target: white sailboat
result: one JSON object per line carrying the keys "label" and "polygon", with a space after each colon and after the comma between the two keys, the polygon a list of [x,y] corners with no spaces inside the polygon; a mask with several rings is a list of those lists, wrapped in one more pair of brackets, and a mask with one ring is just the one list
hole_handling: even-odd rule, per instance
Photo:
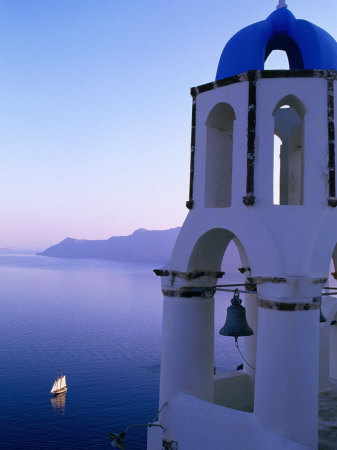
{"label": "white sailboat", "polygon": [[58,376],[55,381],[50,392],[55,395],[63,393],[67,391],[66,378],[65,374],[60,376]]}

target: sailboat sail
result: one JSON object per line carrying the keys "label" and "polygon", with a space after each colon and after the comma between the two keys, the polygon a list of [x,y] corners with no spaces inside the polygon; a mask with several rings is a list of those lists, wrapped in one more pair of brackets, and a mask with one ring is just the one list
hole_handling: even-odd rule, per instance
{"label": "sailboat sail", "polygon": [[66,388],[66,378],[67,377],[63,376],[60,381],[60,389],[64,388],[65,386]]}
{"label": "sailboat sail", "polygon": [[66,379],[65,375],[58,376],[54,383],[50,392],[53,394],[59,394],[63,392],[67,391]]}

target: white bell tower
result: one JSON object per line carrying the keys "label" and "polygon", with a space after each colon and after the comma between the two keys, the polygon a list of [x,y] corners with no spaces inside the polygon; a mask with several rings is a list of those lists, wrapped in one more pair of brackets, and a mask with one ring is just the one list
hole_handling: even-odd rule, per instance
{"label": "white bell tower", "polygon": [[[323,325],[319,322],[322,290],[328,277],[331,258],[337,263],[337,203],[335,183],[335,117],[337,66],[337,44],[327,32],[307,21],[297,20],[281,0],[275,11],[266,19],[241,30],[227,43],[220,58],[216,81],[190,89],[193,97],[191,146],[190,195],[187,205],[189,212],[176,243],[171,259],[165,268],[155,272],[161,277],[164,296],[161,375],[160,382],[160,406],[168,402],[159,419],[166,431],[152,428],[148,434],[148,450],[160,450],[164,438],[165,446],[181,450],[318,449],[318,396],[320,390],[330,388],[337,379],[337,351],[336,300],[331,296],[323,309],[328,320]],[[221,272],[221,263],[227,247],[233,239],[241,258],[241,270],[256,290],[246,294],[244,301],[249,323],[255,335],[242,338],[246,362],[243,371],[214,375],[214,305],[214,288],[220,277],[226,283],[226,275]],[[264,71],[264,62],[273,50],[286,51],[290,70]],[[276,179],[274,175],[274,135],[281,139],[280,165]]]}

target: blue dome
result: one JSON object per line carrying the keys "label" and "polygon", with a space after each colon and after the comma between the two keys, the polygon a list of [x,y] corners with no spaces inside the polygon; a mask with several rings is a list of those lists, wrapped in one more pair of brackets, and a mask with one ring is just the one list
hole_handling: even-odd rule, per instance
{"label": "blue dome", "polygon": [[218,80],[251,70],[263,70],[265,61],[273,50],[283,50],[287,53],[290,69],[310,69],[337,70],[337,42],[324,30],[308,21],[297,19],[287,8],[283,7],[274,11],[267,19],[248,26],[237,33],[228,41],[221,55],[215,80]]}

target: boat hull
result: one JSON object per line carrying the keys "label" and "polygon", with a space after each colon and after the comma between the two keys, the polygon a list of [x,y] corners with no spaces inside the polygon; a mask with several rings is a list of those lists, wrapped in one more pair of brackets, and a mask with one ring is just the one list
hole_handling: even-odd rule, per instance
{"label": "boat hull", "polygon": [[56,391],[50,392],[55,396],[61,394],[67,391],[67,387],[63,387],[63,388],[55,390]]}

